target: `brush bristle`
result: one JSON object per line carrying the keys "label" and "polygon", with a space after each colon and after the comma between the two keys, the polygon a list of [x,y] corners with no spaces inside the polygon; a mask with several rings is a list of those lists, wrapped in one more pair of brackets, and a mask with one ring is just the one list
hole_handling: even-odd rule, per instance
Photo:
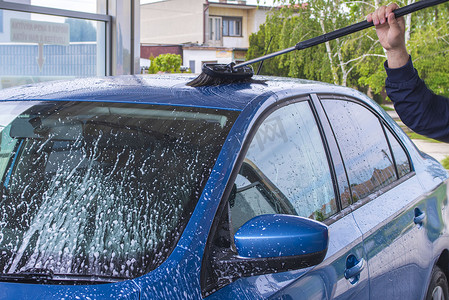
{"label": "brush bristle", "polygon": [[214,86],[227,84],[236,83],[250,82],[251,81],[251,77],[243,79],[227,78],[216,78],[204,73],[201,73],[200,75],[191,81],[186,84],[187,85],[193,87],[210,86]]}
{"label": "brush bristle", "polygon": [[216,85],[215,82],[215,78],[214,78],[210,76],[205,73],[201,73],[201,74],[191,81],[186,84],[187,85],[193,87],[199,87],[203,86]]}
{"label": "brush bristle", "polygon": [[225,84],[246,82],[250,81],[253,74],[252,68],[247,66],[237,69],[233,69],[233,64],[226,65],[220,64],[204,64],[202,70],[203,72],[197,77],[191,81],[186,84],[186,85],[194,87],[209,86],[220,85]]}

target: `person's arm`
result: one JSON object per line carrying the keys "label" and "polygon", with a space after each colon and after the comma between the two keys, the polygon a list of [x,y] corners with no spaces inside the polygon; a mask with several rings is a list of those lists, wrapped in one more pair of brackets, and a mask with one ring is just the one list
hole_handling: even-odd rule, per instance
{"label": "person's arm", "polygon": [[394,3],[387,6],[383,6],[367,16],[367,22],[372,21],[376,28],[376,32],[380,43],[386,52],[387,60],[385,63],[385,68],[387,72],[386,87],[387,94],[394,104],[395,108],[403,123],[416,132],[442,141],[449,142],[449,99],[436,95],[426,87],[425,83],[420,79],[416,70],[413,66],[410,56],[407,51],[405,43],[405,23],[403,17],[396,19],[394,15],[393,11],[400,7]]}
{"label": "person's arm", "polygon": [[387,77],[385,86],[388,95],[393,102],[396,110],[402,122],[415,132],[444,142],[449,142],[449,99],[434,94],[419,77],[417,72],[414,68],[410,57],[409,56],[406,64],[399,68],[390,68],[386,61],[385,66]]}

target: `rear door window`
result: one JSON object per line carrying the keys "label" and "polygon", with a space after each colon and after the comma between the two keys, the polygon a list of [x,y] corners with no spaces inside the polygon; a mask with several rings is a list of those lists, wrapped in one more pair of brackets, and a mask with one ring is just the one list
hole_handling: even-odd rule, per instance
{"label": "rear door window", "polygon": [[[388,141],[385,134],[383,126],[378,117],[362,105],[351,101],[335,100],[326,100],[325,98],[322,102],[332,127],[344,161],[350,184],[351,194],[353,202],[366,197],[372,193],[390,184],[398,179],[398,175],[394,161],[395,160]],[[399,144],[391,134],[393,152],[397,153],[397,158],[400,163],[402,176],[410,171],[410,166],[406,155]]]}
{"label": "rear door window", "polygon": [[386,129],[387,136],[391,147],[397,168],[398,176],[399,178],[402,177],[407,174],[410,173],[411,169],[411,165],[409,161],[408,157],[406,153],[400,144],[390,131],[390,130]]}

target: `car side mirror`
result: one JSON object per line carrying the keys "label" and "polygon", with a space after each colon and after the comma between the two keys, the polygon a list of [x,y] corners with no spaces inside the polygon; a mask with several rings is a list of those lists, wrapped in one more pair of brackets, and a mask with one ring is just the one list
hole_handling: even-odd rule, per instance
{"label": "car side mirror", "polygon": [[219,253],[212,263],[213,276],[219,278],[220,285],[225,285],[239,278],[295,270],[317,265],[324,260],[328,247],[328,229],[326,225],[316,221],[298,216],[278,214],[259,215],[245,223],[236,233],[234,237],[237,253]]}
{"label": "car side mirror", "polygon": [[318,264],[323,260],[328,248],[328,227],[322,223],[309,219],[297,216],[277,214],[271,214],[269,215],[261,215],[254,218],[245,223],[236,233],[234,239],[238,254],[240,257],[257,259],[262,258],[267,258],[278,259],[295,257],[295,260],[300,261],[305,265],[310,266]]}
{"label": "car side mirror", "polygon": [[207,260],[211,265],[206,265],[205,274],[202,274],[202,295],[208,295],[212,292],[225,286],[240,278],[245,277],[268,274],[300,269],[317,265],[323,261],[326,255],[328,247],[328,228],[325,224],[309,219],[293,215],[273,214],[267,214],[254,217],[239,228],[234,236],[234,242],[236,250],[225,247],[212,248],[211,253]]}

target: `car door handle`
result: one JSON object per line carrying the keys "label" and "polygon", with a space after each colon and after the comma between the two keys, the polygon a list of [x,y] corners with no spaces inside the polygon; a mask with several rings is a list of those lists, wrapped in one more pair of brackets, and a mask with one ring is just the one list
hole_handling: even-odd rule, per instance
{"label": "car door handle", "polygon": [[363,269],[364,269],[365,263],[363,258],[361,258],[359,262],[355,265],[352,267],[345,270],[344,275],[346,279],[349,279],[356,276],[360,274]]}
{"label": "car door handle", "polygon": [[415,208],[415,212],[414,223],[417,224],[422,225],[423,222],[426,216],[425,213],[418,208]]}

